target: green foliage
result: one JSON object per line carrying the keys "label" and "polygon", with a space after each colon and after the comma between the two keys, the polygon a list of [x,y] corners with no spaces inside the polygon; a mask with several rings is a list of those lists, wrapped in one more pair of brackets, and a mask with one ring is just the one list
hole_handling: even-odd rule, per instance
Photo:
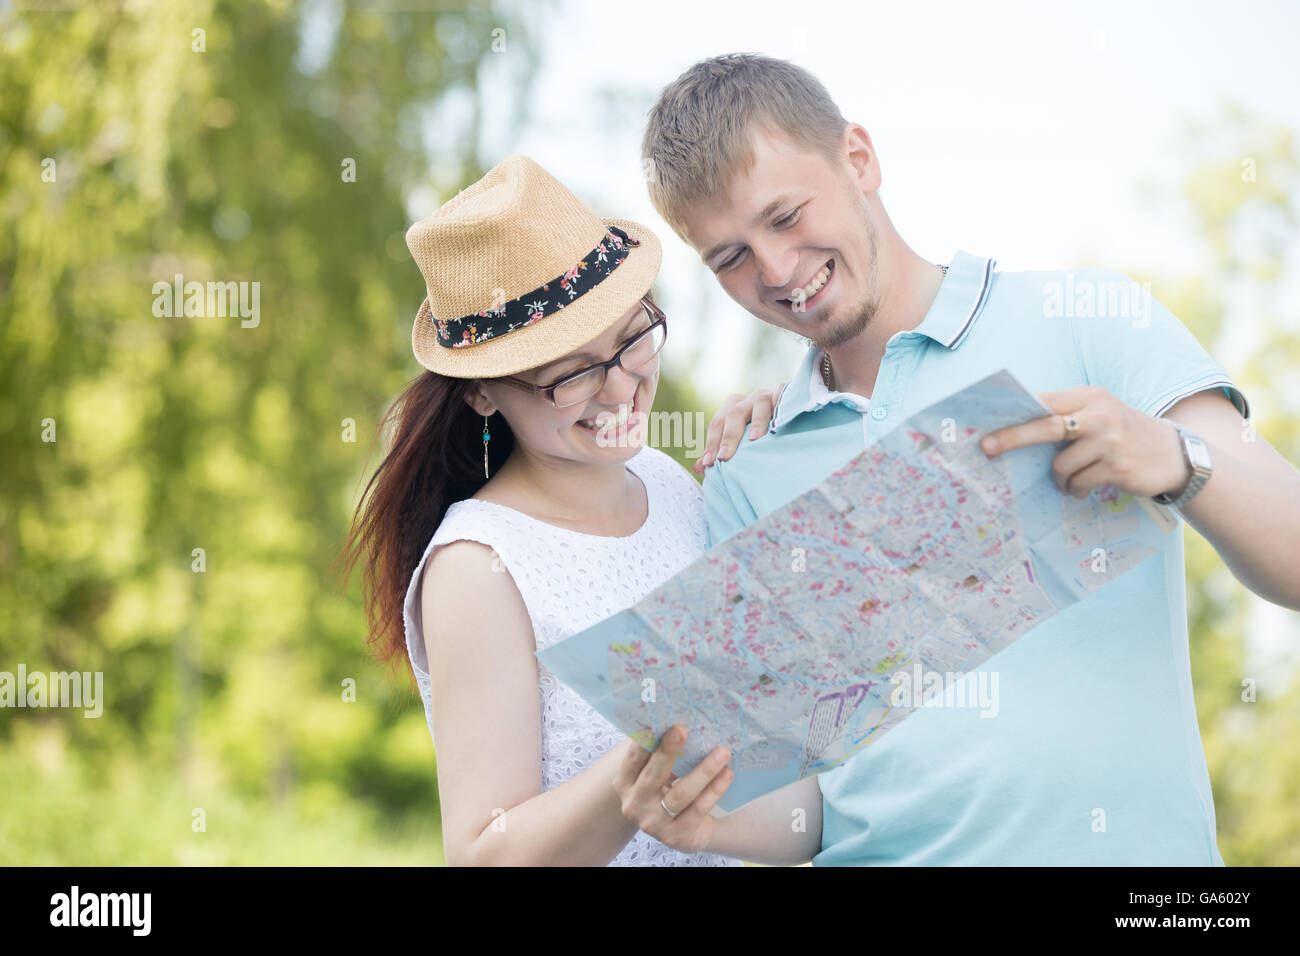
{"label": "green foliage", "polygon": [[[1187,125],[1180,153],[1191,157],[1178,188],[1179,207],[1196,227],[1186,255],[1203,254],[1209,265],[1193,277],[1177,277],[1152,284],[1157,295],[1212,351],[1237,345],[1246,335],[1247,358],[1227,369],[1249,399],[1257,432],[1293,463],[1300,462],[1300,413],[1293,384],[1300,379],[1300,337],[1283,319],[1295,306],[1285,298],[1288,259],[1300,245],[1300,151],[1288,131],[1272,128],[1237,105],[1228,104],[1210,117]],[[1193,530],[1187,529],[1187,590],[1192,669],[1199,723],[1214,792],[1220,851],[1228,865],[1300,865],[1300,674],[1260,674],[1249,665],[1251,626],[1250,606],[1258,600],[1233,578],[1209,544]],[[1287,614],[1293,641],[1300,633],[1300,615]],[[1256,699],[1246,700],[1244,680],[1256,683]]]}
{"label": "green foliage", "polygon": [[[107,760],[95,765],[70,749],[66,731],[59,721],[32,720],[19,723],[0,754],[0,866],[43,866],[304,865],[440,865],[443,861],[437,813],[430,808],[393,817],[380,810],[381,803],[347,797],[345,780],[320,777],[294,787],[287,798],[276,803],[223,780],[218,762],[202,762],[187,784],[160,762],[131,759]],[[422,717],[418,714],[401,736],[420,744],[420,762],[427,764],[430,744]],[[374,764],[389,773],[388,758],[409,764],[409,755],[396,754],[390,753],[377,758]]]}
{"label": "green foliage", "polygon": [[[499,27],[522,74],[535,57],[514,21],[483,4],[423,15],[379,4],[341,4],[334,43],[306,57],[302,43],[328,4],[83,4],[49,13],[0,9],[0,203],[6,228],[0,234],[0,460],[0,669],[103,671],[107,704],[99,720],[71,711],[6,711],[0,721],[7,862],[409,862],[439,858],[434,754],[413,685],[394,690],[367,656],[358,581],[337,594],[334,569],[362,480],[378,462],[377,424],[386,406],[418,369],[409,351],[410,324],[424,289],[404,244],[407,193],[431,185],[445,196],[482,174],[473,157],[480,103],[469,99],[469,123],[429,145],[423,135],[430,112],[474,89]],[[186,281],[258,283],[260,315],[157,315],[158,289],[178,274]],[[22,739],[59,740],[60,759],[43,765]],[[207,840],[190,840],[190,807],[209,808]],[[423,837],[393,836],[392,819]],[[41,441],[46,418],[54,421],[56,441]],[[356,703],[342,699],[348,679],[356,681]],[[206,570],[191,570],[199,548]]]}

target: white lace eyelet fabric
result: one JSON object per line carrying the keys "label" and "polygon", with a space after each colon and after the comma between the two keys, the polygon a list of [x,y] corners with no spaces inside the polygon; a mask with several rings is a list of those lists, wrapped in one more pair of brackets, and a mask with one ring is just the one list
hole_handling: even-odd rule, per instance
{"label": "white lace eyelet fabric", "polygon": [[[626,463],[646,488],[649,508],[646,522],[632,535],[617,538],[590,535],[547,524],[511,508],[473,498],[451,504],[412,576],[403,608],[407,651],[422,697],[430,732],[433,737],[431,689],[421,624],[420,583],[425,565],[437,547],[459,540],[471,540],[492,547],[519,590],[531,619],[538,650],[544,649],[628,607],[704,553],[708,538],[700,486],[679,464],[660,450],[646,446]],[[542,791],[550,790],[582,771],[622,741],[626,736],[539,663],[539,696],[542,738]],[[741,861],[711,853],[688,854],[668,847],[640,830],[608,865],[615,866],[742,866]]]}

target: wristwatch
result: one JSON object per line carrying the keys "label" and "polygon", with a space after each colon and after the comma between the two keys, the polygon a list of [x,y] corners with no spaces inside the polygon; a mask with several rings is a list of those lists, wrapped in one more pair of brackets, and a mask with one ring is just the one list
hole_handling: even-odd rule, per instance
{"label": "wristwatch", "polygon": [[1176,422],[1170,422],[1178,430],[1184,459],[1189,471],[1189,480],[1176,497],[1163,492],[1152,497],[1155,502],[1178,509],[1184,507],[1204,486],[1211,476],[1213,467],[1208,447],[1202,438],[1184,428]]}

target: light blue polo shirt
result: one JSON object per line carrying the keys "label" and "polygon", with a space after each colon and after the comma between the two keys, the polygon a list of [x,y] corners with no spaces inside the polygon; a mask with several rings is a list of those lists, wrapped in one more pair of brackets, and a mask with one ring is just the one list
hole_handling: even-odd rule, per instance
{"label": "light blue polo shirt", "polygon": [[[813,865],[1220,865],[1212,792],[1197,722],[1189,662],[1182,529],[1155,556],[1050,618],[974,671],[997,671],[997,716],[983,718],[978,707],[922,707],[842,765],[818,776],[823,802],[822,842]],[[1160,416],[1184,396],[1218,387],[1248,416],[1246,400],[1180,321],[1123,274],[1104,269],[1008,273],[995,271],[993,260],[957,252],[932,306],[919,327],[889,339],[872,397],[827,391],[820,374],[821,350],[810,348],[782,396],[769,432],[710,469],[703,483],[711,546],[813,487],[914,412],[1004,367],[1035,393],[1091,384],[1101,386],[1143,413]]]}

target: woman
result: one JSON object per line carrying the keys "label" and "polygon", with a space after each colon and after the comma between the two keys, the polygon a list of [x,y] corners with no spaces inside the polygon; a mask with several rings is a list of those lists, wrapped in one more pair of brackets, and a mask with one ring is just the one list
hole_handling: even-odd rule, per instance
{"label": "woman", "polygon": [[[411,384],[390,413],[399,417],[392,449],[366,488],[375,490],[359,513],[352,541],[367,551],[367,606],[378,656],[387,660],[405,650],[421,690],[431,734],[436,738],[445,855],[448,864],[740,865],[724,856],[677,852],[652,839],[624,817],[612,784],[624,736],[537,662],[534,653],[630,605],[705,551],[706,527],[699,485],[668,456],[644,443],[668,321],[648,295],[662,257],[658,239],[640,223],[600,219],[528,157],[512,156],[409,230],[406,241],[425,278],[428,294],[415,319],[412,341],[417,360],[429,371]],[[774,402],[765,389],[735,406],[726,421],[733,436],[754,412],[755,427],[765,431]],[[710,443],[717,445],[723,413],[710,426]]]}

